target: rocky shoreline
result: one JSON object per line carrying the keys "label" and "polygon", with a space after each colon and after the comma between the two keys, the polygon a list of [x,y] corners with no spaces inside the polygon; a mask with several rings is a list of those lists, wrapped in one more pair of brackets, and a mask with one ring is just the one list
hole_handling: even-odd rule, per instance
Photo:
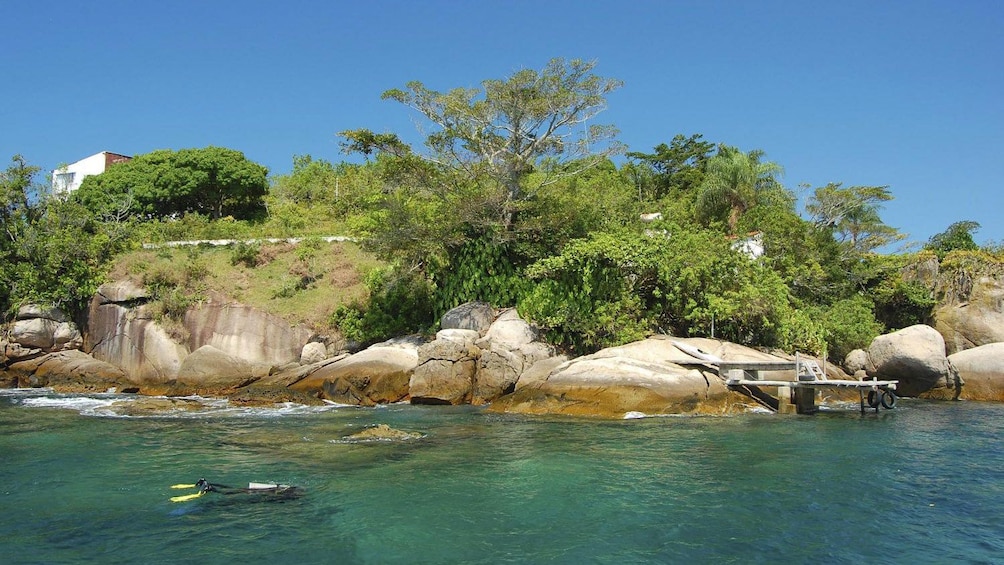
{"label": "rocky shoreline", "polygon": [[[695,349],[731,362],[791,361],[793,356],[706,338],[674,338],[661,335],[573,359],[558,354],[514,309],[498,311],[483,303],[467,303],[445,314],[433,340],[411,335],[349,353],[343,345],[218,295],[186,312],[180,339],[147,312],[148,295],[143,288],[126,280],[103,285],[92,301],[82,332],[61,312],[31,306],[22,308],[1,344],[0,385],[7,387],[50,387],[61,392],[102,392],[106,390],[172,398],[196,394],[224,398],[238,405],[263,405],[287,402],[306,404],[329,402],[365,406],[389,403],[488,405],[489,411],[621,418],[631,414],[733,414],[757,407],[756,400],[728,388],[715,370],[686,351]],[[900,380],[899,395],[928,398],[1004,401],[1004,343],[988,343],[947,355],[945,339],[934,327],[919,325],[877,337],[868,349],[852,352],[842,367],[826,366],[828,378]],[[778,374],[764,377],[793,380],[794,375]]]}

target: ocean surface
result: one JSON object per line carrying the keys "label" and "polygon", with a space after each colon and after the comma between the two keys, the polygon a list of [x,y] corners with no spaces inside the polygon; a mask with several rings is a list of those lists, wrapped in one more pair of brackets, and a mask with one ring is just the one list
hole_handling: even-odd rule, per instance
{"label": "ocean surface", "polygon": [[[672,417],[606,421],[497,415],[478,408],[395,405],[380,408],[283,406],[272,409],[230,408],[218,401],[197,412],[140,417],[114,416],[107,407],[123,395],[66,396],[44,391],[0,390],[0,563],[571,563],[1004,563],[1004,404],[900,400],[895,410],[859,414],[856,404],[831,406],[815,416],[752,414],[730,417]],[[170,487],[202,479],[233,486],[275,481],[300,487],[300,498],[276,501],[251,495],[211,493],[187,502],[170,502],[170,497],[196,492]],[[379,423],[422,436],[404,441],[355,441],[346,437]]]}

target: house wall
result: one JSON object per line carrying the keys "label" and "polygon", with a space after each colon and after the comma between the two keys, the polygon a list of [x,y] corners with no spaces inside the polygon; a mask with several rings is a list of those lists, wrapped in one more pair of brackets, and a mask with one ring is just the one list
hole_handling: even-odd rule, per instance
{"label": "house wall", "polygon": [[102,152],[83,159],[54,171],[52,175],[53,191],[58,194],[67,194],[78,189],[86,176],[99,174],[103,172],[112,164],[130,160],[128,156],[107,152]]}

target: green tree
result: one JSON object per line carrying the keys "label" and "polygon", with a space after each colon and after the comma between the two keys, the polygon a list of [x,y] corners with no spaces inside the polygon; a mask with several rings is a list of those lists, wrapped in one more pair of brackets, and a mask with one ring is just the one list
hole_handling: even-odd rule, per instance
{"label": "green tree", "polygon": [[703,181],[707,163],[716,145],[703,140],[701,134],[695,134],[688,137],[678,133],[671,141],[669,145],[660,144],[654,148],[654,153],[628,152],[626,156],[636,159],[650,167],[655,173],[654,191],[647,195],[649,199],[655,200],[677,192],[689,192],[700,186]]}
{"label": "green tree", "polygon": [[199,213],[215,218],[231,216],[237,219],[250,219],[262,216],[265,212],[264,197],[268,192],[267,169],[249,160],[239,151],[217,147],[207,147],[202,149],[160,150],[137,156],[129,161],[117,164],[101,174],[87,177],[72,197],[99,215],[106,216],[127,202],[129,213],[135,216],[162,218],[185,213]]}
{"label": "green tree", "polygon": [[700,193],[697,203],[699,215],[706,220],[720,220],[724,218],[727,223],[730,234],[736,235],[740,218],[752,207],[780,195],[785,192],[777,179],[784,169],[772,162],[761,162],[765,152],[761,150],[755,150],[745,153],[734,147],[721,145],[717,154],[708,160],[704,177],[699,189]]}
{"label": "green tree", "polygon": [[837,236],[839,241],[847,244],[854,252],[865,253],[903,238],[896,229],[887,225],[882,221],[879,213],[882,203],[894,199],[887,186],[857,186],[842,188],[840,183],[830,183],[823,187],[816,188],[813,195],[807,203],[806,208],[818,226],[832,230]]}
{"label": "green tree", "polygon": [[[474,182],[483,194],[482,199],[499,217],[490,219],[508,230],[518,206],[535,187],[523,187],[528,173],[539,170],[548,172],[538,182],[545,185],[561,176],[578,173],[604,161],[606,157],[621,151],[621,145],[613,141],[616,131],[614,127],[587,123],[606,107],[606,96],[622,85],[620,81],[600,77],[592,73],[595,63],[579,60],[552,59],[542,70],[523,69],[504,79],[483,80],[481,89],[458,88],[443,92],[436,91],[415,80],[404,88],[385,91],[383,98],[397,101],[418,110],[436,129],[424,140],[428,152],[420,157],[435,166],[444,168],[458,175],[461,183]],[[342,131],[346,149],[368,154],[381,151],[399,156],[410,155],[410,150],[393,134],[375,134],[367,130]],[[576,162],[580,166],[570,171],[565,165]]]}
{"label": "green tree", "polygon": [[938,255],[939,259],[943,259],[950,251],[959,250],[974,251],[980,248],[974,240],[973,235],[981,227],[978,222],[965,220],[953,223],[945,231],[931,237],[925,247]]}
{"label": "green tree", "polygon": [[0,174],[0,219],[4,236],[0,242],[0,309],[7,314],[29,301],[63,308],[72,314],[82,310],[101,282],[110,257],[128,244],[128,232],[119,225],[100,223],[89,211],[74,202],[51,196],[34,178],[40,169],[30,165],[19,155],[14,157],[10,166]]}
{"label": "green tree", "polygon": [[[421,152],[414,151],[393,134],[376,134],[368,130],[342,131],[344,151],[376,156],[374,163],[382,172],[385,193],[381,209],[373,213],[363,230],[377,250],[406,269],[418,269],[431,276],[437,295],[437,308],[451,307],[466,299],[513,302],[513,281],[521,278],[521,270],[597,218],[595,202],[619,201],[625,184],[607,157],[622,150],[613,127],[590,123],[606,106],[605,96],[620,86],[620,81],[595,76],[593,62],[552,60],[541,71],[524,69],[506,78],[484,80],[480,89],[431,90],[418,81],[384,93],[384,97],[417,109],[429,122],[431,131]],[[574,190],[587,184],[595,191],[573,205],[584,210],[570,219],[561,205],[569,201],[559,193],[562,187]],[[599,171],[618,182],[610,187],[585,180],[582,186],[568,181],[572,178],[592,179],[591,173]],[[554,227],[565,218],[571,224]]]}

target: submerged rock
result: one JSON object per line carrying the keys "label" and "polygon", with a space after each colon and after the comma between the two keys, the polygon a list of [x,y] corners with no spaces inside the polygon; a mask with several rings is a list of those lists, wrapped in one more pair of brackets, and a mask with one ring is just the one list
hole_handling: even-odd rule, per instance
{"label": "submerged rock", "polygon": [[415,432],[407,432],[391,428],[385,424],[379,424],[375,426],[342,438],[349,441],[403,441],[417,439],[421,439],[425,435]]}
{"label": "submerged rock", "polygon": [[200,411],[206,409],[206,405],[194,399],[150,397],[137,397],[133,399],[116,401],[106,409],[116,414],[126,416],[146,416],[183,411]]}

